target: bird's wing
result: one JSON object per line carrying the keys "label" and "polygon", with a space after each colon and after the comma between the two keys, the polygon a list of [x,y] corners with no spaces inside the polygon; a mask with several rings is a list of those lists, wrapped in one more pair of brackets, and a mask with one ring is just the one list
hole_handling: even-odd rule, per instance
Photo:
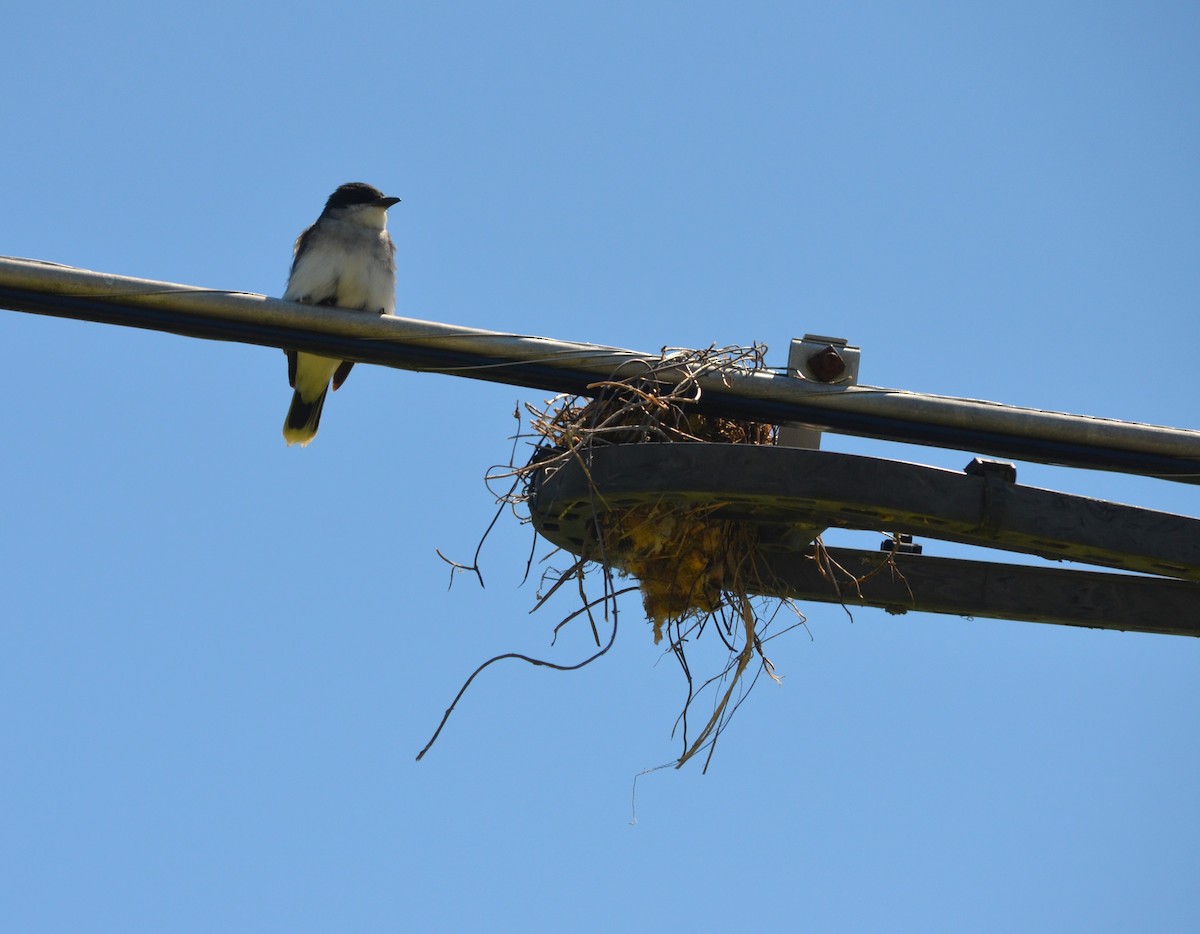
{"label": "bird's wing", "polygon": [[335,392],[345,381],[354,364],[352,361],[342,361],[335,372],[332,381],[332,387]]}
{"label": "bird's wing", "polygon": [[335,251],[311,249],[316,224],[304,231],[296,240],[293,264],[283,299],[314,304],[336,305],[340,270],[340,259]]}

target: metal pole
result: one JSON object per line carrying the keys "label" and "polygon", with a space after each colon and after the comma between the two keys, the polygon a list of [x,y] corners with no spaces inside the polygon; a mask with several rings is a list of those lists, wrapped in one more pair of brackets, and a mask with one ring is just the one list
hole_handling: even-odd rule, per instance
{"label": "metal pole", "polygon": [[[154,329],[191,336],[317,351],[344,358],[418,371],[444,373],[585,396],[592,381],[631,374],[660,361],[661,355],[389,316],[379,317],[287,302],[252,293],[224,291],[95,272],[32,260],[0,258],[0,308]],[[822,384],[767,371],[730,370],[701,377],[702,406],[721,413],[773,423],[803,423],[842,433],[949,448],[1032,461],[1150,475],[1200,484],[1200,432],[1007,406],[995,403],[867,386],[850,386],[834,391]]]}

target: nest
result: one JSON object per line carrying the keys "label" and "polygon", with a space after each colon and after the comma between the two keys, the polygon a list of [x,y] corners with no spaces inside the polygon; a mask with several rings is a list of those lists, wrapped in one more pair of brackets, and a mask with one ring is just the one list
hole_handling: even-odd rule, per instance
{"label": "nest", "polygon": [[[522,656],[507,656],[562,670],[580,667],[604,654],[615,639],[617,608],[614,575],[635,579],[656,645],[665,641],[687,679],[687,696],[677,722],[684,748],[674,765],[678,768],[706,747],[710,758],[718,736],[761,672],[779,682],[763,649],[767,627],[787,600],[760,598],[753,570],[759,530],[752,523],[723,517],[720,504],[655,503],[597,512],[595,538],[568,570],[546,574],[536,610],[568,582],[577,582],[581,606],[556,625],[555,633],[580,616],[589,619],[599,652],[579,665],[563,666]],[[576,461],[586,469],[589,452],[603,445],[625,444],[709,443],[775,445],[777,428],[765,423],[719,417],[697,411],[701,376],[763,369],[763,345],[696,351],[664,351],[659,361],[639,364],[639,373],[596,382],[588,387],[592,398],[558,396],[540,408],[526,406],[526,428],[518,437],[532,440],[536,449],[527,464],[493,471],[489,481],[511,477],[512,487],[498,499],[517,508],[529,503],[534,476],[550,467]],[[697,684],[689,658],[707,630],[717,633],[710,641],[723,658],[712,675]],[[690,709],[712,687],[713,707],[703,727],[692,736],[688,724]],[[595,613],[597,606],[612,630],[608,644],[602,647]],[[584,584],[597,575],[603,583],[603,597],[589,600]],[[745,678],[755,659],[759,663],[751,678]],[[479,573],[477,565],[454,567]],[[595,490],[597,501],[603,502],[603,490]],[[795,626],[805,621],[797,610]]]}
{"label": "nest", "polygon": [[727,581],[738,579],[740,569],[756,544],[755,530],[746,523],[712,517],[713,507],[684,508],[656,504],[627,510],[610,517],[604,528],[604,551],[627,574],[638,579],[647,618],[652,622],[655,645],[661,643],[664,628],[672,621],[715,612],[723,605]]}
{"label": "nest", "polygon": [[[736,705],[730,706],[752,661],[758,657],[762,670],[777,681],[772,664],[763,653],[763,630],[782,601],[768,601],[771,612],[760,612],[752,596],[756,590],[752,560],[758,546],[758,529],[754,524],[721,516],[721,504],[685,505],[661,502],[622,509],[607,509],[597,519],[598,539],[583,557],[603,570],[636,579],[656,645],[666,638],[688,681],[688,697],[678,722],[682,726],[684,751],[675,764],[679,767],[717,737]],[[529,409],[531,429],[541,442],[529,465],[516,473],[527,482],[535,470],[573,460],[586,465],[590,450],[612,444],[703,443],[774,445],[777,437],[776,427],[766,423],[713,416],[696,411],[702,375],[763,369],[764,346],[664,353],[657,363],[634,376],[597,382],[588,388],[598,394],[589,401],[565,397],[554,398],[543,410]],[[709,627],[723,640],[727,663],[697,690],[688,656],[692,644]],[[704,687],[725,682],[706,724],[693,739],[688,737],[687,714]],[[528,483],[520,495],[528,498]]]}
{"label": "nest", "polygon": [[[530,409],[532,431],[542,440],[529,465],[518,473],[524,478],[556,462],[575,460],[586,464],[588,451],[604,445],[659,443],[775,444],[775,427],[765,423],[710,416],[690,409],[700,398],[698,378],[706,372],[762,368],[762,347],[665,353],[658,365],[637,377],[593,383],[599,395],[584,404],[577,398],[558,397],[542,410]],[[737,580],[758,542],[754,525],[720,518],[714,505],[685,506],[658,503],[624,510],[608,510],[601,519],[602,532],[597,557],[639,581],[647,618],[653,622],[655,644],[660,643],[667,623],[717,611],[725,601],[729,581]],[[665,372],[686,374],[678,384],[664,381]],[[529,496],[527,484],[520,498]]]}

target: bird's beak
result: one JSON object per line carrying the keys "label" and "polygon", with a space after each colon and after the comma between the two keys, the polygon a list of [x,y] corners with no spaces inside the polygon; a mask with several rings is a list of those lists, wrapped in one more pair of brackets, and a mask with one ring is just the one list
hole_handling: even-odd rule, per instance
{"label": "bird's beak", "polygon": [[396,197],[392,197],[383,197],[375,201],[373,205],[386,209],[401,201],[401,199]]}

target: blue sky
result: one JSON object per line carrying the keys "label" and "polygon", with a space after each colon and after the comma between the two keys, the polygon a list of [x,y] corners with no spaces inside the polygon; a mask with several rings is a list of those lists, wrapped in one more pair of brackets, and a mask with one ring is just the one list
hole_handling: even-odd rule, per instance
{"label": "blue sky", "polygon": [[[684,686],[629,600],[613,652],[572,675],[509,665],[481,676],[424,762],[412,761],[466,674],[491,654],[517,650],[572,663],[588,650],[582,630],[548,647],[556,611],[531,614],[536,588],[520,585],[530,531],[503,521],[482,553],[487,588],[449,578],[434,549],[468,558],[494,509],[482,475],[508,456],[514,404],[543,395],[480,382],[361,366],[326,408],[320,436],[308,450],[286,449],[279,431],[290,393],[278,351],[0,311],[0,343],[13,376],[5,408],[0,535],[0,926],[23,931],[735,930],[748,925],[821,930],[1197,930],[1199,645],[1189,640],[988,621],[803,606],[809,626],[771,644],[784,685],[760,684],[723,737],[711,770],[659,771],[638,781],[637,825],[629,825],[633,775],[679,754],[669,735]],[[1200,12],[1193,3],[744,3],[272,4],[105,8],[71,2],[23,6],[6,14],[2,252],[153,279],[281,295],[294,239],[338,183],[364,179],[405,200],[389,213],[399,261],[398,312],[412,317],[640,349],[763,341],[782,365],[791,336],[838,333],[863,348],[863,383],[1197,429],[1195,360],[1200,292]],[[1200,490],[1180,484],[1019,464],[1021,482],[1199,516]],[[973,455],[829,436],[826,447],[959,468]],[[965,552],[927,541],[927,554]]]}

